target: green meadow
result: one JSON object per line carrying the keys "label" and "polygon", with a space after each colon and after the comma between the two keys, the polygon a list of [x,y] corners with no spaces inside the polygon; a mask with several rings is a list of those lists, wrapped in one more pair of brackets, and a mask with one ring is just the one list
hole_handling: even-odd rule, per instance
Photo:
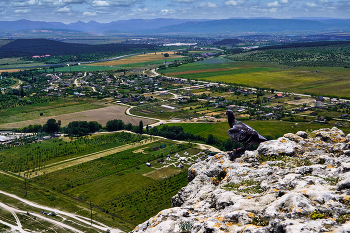
{"label": "green meadow", "polygon": [[[183,156],[187,151],[192,157],[201,151],[189,144],[178,144],[171,140],[159,140],[144,144],[138,143],[145,138],[139,135],[126,133],[113,133],[111,134],[95,135],[78,139],[53,139],[20,147],[16,147],[1,151],[0,162],[2,168],[13,173],[0,172],[0,189],[23,197],[25,193],[24,178],[13,174],[23,169],[31,172],[33,168],[40,169],[50,168],[50,166],[61,161],[62,167],[52,172],[37,176],[27,180],[28,190],[27,198],[32,201],[52,207],[60,207],[66,211],[75,212],[89,218],[89,205],[91,201],[94,211],[94,219],[99,220],[111,226],[126,231],[130,231],[138,224],[143,222],[163,209],[171,207],[171,199],[186,183],[188,164],[183,169],[174,166],[180,163],[174,155],[178,153]],[[121,145],[127,144],[134,145],[118,152],[87,161],[68,167],[63,166],[75,157]],[[167,161],[170,166],[166,167],[157,161],[169,154],[172,161]],[[188,159],[193,163],[199,156]],[[147,162],[151,163],[152,167],[146,166]]]}
{"label": "green meadow", "polygon": [[9,108],[0,110],[1,119],[0,117],[0,124],[15,122],[37,119],[41,117],[55,116],[64,114],[77,112],[105,107],[101,104],[94,102],[90,99],[72,98],[58,98],[52,101],[22,106],[18,106],[15,108]]}
{"label": "green meadow", "polygon": [[147,66],[152,65],[157,65],[162,64],[166,61],[167,62],[172,62],[176,60],[184,60],[188,58],[174,58],[172,59],[165,59],[154,61],[145,62],[137,63],[133,63],[121,65],[107,66],[94,66],[93,63],[87,64],[82,64],[78,66],[72,66],[68,67],[68,66],[57,68],[55,68],[55,71],[65,72],[76,71],[86,72],[93,71],[99,71],[112,70],[128,68],[134,68]]}
{"label": "green meadow", "polygon": [[[266,121],[247,121],[241,120],[256,130],[265,137],[269,137],[275,139],[282,136],[287,133],[295,133],[299,131],[316,130],[323,128],[327,128],[332,127],[329,125],[316,123],[304,122],[298,122],[276,121],[272,120]],[[212,124],[202,123],[184,123],[168,124],[166,125],[179,126],[183,126],[184,131],[199,135],[206,137],[210,134],[222,140],[225,140],[229,138],[227,132],[230,127],[226,121],[221,123]],[[350,133],[350,128],[345,128],[339,127],[346,134]]]}
{"label": "green meadow", "polygon": [[[256,62],[239,62],[206,64],[198,63],[185,64],[178,67],[170,68],[159,70],[159,72],[172,76],[190,79],[195,79],[215,82],[228,83],[246,86],[263,88],[276,90],[315,95],[322,95],[336,97],[350,98],[350,69],[341,67],[287,67],[284,65],[271,64]],[[180,72],[187,72],[181,74]]]}

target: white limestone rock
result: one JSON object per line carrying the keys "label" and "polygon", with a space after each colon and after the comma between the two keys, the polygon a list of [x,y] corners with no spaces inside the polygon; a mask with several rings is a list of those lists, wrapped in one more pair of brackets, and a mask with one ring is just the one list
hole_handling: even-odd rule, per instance
{"label": "white limestone rock", "polygon": [[257,150],[260,155],[267,156],[274,156],[285,155],[292,156],[296,154],[302,154],[304,151],[302,147],[295,142],[288,139],[288,138],[283,137],[276,140],[267,141],[265,142],[260,144]]}
{"label": "white limestone rock", "polygon": [[350,232],[350,147],[350,134],[345,137],[344,133],[336,128],[322,129],[307,133],[301,131],[296,134],[287,134],[277,140],[272,140],[261,144],[256,151],[246,151],[241,157],[231,161],[230,156],[225,153],[220,153],[190,167],[188,173],[188,185],[182,188],[172,199],[172,208],[162,211],[147,221],[137,226],[132,233],[142,232],[153,233],[157,232],[176,233],[184,230],[180,227],[185,223],[190,224],[189,232],[198,233],[251,232],[257,233],[284,232],[289,233],[310,232],[314,233],[323,232]]}

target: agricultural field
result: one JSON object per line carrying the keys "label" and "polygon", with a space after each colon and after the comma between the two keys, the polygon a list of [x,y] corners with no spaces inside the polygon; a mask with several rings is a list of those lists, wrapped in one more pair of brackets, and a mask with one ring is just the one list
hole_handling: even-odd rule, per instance
{"label": "agricultural field", "polygon": [[[166,52],[147,53],[145,54],[128,57],[116,60],[109,61],[103,62],[92,63],[93,66],[112,66],[129,64],[140,63],[163,60],[162,61],[170,59],[178,59],[183,57],[184,56],[176,55],[175,53],[164,51]],[[165,57],[164,54],[168,52],[169,57]]]}
{"label": "agricultural field", "polygon": [[[190,161],[193,163],[203,154],[197,155],[200,151],[187,145],[179,145],[171,141],[165,140],[161,140],[148,144],[140,145],[136,145],[132,148],[113,154],[40,176],[30,179],[36,184],[59,192],[86,203],[91,201],[93,205],[102,208],[104,212],[108,213],[115,218],[119,218],[135,225],[145,220],[162,209],[170,207],[170,199],[182,186],[186,184],[187,168]],[[158,196],[162,201],[153,200],[151,206],[148,202],[142,202],[141,199],[154,199],[147,195],[151,189],[153,195]],[[188,158],[183,168],[176,168],[179,164],[177,154]],[[163,158],[166,163],[164,164],[156,162]],[[151,167],[146,166],[146,162],[150,163]],[[130,201],[134,204],[129,209]],[[169,155],[169,160],[166,160],[166,155]],[[167,164],[170,167],[163,167]]]}
{"label": "agricultural field", "polygon": [[337,67],[286,67],[285,65],[271,64],[259,62],[236,62],[232,61],[231,63],[202,64],[197,62],[183,65],[178,67],[159,70],[159,72],[169,76],[188,79],[195,79],[199,80],[235,84],[245,86],[255,87],[306,94],[330,96],[337,97],[350,98],[350,75],[349,68]]}
{"label": "agricultural field", "polygon": [[[148,117],[166,120],[176,119],[178,118],[183,119],[187,119],[191,117],[199,117],[203,115],[201,114],[197,113],[191,108],[195,108],[196,107],[191,107],[185,104],[186,105],[180,105],[173,103],[167,103],[166,106],[175,107],[175,109],[170,109],[166,107],[162,107],[161,104],[153,103],[149,103],[151,104],[145,104],[132,108],[130,112],[132,114]],[[198,107],[200,107],[200,102]]]}
{"label": "agricultural field", "polygon": [[90,99],[78,98],[57,98],[51,101],[22,106],[18,106],[14,108],[8,108],[0,110],[1,117],[0,124],[31,120],[36,119],[43,117],[48,117],[65,114],[96,109],[105,107],[104,102],[99,102],[95,100]]}
{"label": "agricultural field", "polygon": [[[272,120],[266,121],[257,121],[241,120],[252,127],[264,136],[272,139],[276,139],[282,136],[287,133],[295,133],[299,131],[310,131],[319,129],[324,128],[330,128],[335,125],[329,124],[325,125],[325,124],[305,122],[300,122],[276,121]],[[229,139],[227,132],[230,127],[227,122],[223,122],[219,123],[210,123],[212,124],[204,123],[186,123],[166,124],[172,126],[183,126],[184,131],[199,135],[206,137],[211,134],[219,139],[224,140]],[[350,128],[348,124],[347,127],[338,127],[346,134],[350,133]]]}
{"label": "agricultural field", "polygon": [[349,52],[350,54],[350,46],[348,41],[343,42],[339,41],[337,42],[329,42],[329,45],[317,45],[319,44],[328,42],[302,43],[290,44],[278,46],[264,47],[252,51],[230,56],[229,58],[233,60],[240,61],[263,62],[275,63],[288,66],[315,67],[350,67]]}
{"label": "agricultural field", "polygon": [[[20,176],[15,176],[8,173],[0,173],[0,180],[4,180],[0,185],[1,190],[6,190],[22,196],[25,192],[23,175],[27,178],[28,191],[28,199],[53,207],[70,203],[66,209],[71,211],[79,205],[88,206],[90,202],[98,213],[98,218],[104,222],[115,221],[109,225],[128,231],[162,209],[170,207],[171,197],[176,194],[178,190],[186,184],[187,168],[200,159],[205,159],[205,154],[191,144],[179,144],[174,141],[161,139],[122,132],[109,134],[88,136],[71,140],[54,139],[21,147],[16,147],[2,151],[0,159],[2,168],[12,173],[20,174]],[[9,187],[9,180],[22,184],[15,187]],[[40,201],[35,199],[42,196],[39,190],[48,190],[44,194],[44,199]],[[184,156],[185,160],[180,162],[179,158]],[[89,216],[87,211],[80,211]],[[62,165],[57,169],[49,169]],[[151,166],[145,164],[150,162]]]}
{"label": "agricultural field", "polygon": [[[54,108],[48,111],[48,114],[53,114],[50,116],[45,115],[46,110],[39,110],[34,112],[19,114],[19,116],[23,116],[23,118],[11,118],[12,123],[4,123],[0,124],[0,129],[7,130],[15,128],[19,128],[24,127],[29,125],[40,124],[42,125],[46,123],[48,119],[52,119],[61,120],[62,126],[66,126],[73,119],[77,121],[79,120],[84,121],[96,121],[103,125],[105,125],[109,120],[120,119],[126,123],[130,123],[134,125],[138,125],[141,119],[145,125],[150,124],[154,122],[153,120],[134,117],[126,115],[125,114],[127,107],[119,105],[94,105],[84,104],[86,105],[80,106],[80,110],[75,106],[70,107]],[[83,107],[89,108],[92,110],[82,110]],[[67,112],[64,114],[59,114],[57,113],[63,111]],[[40,116],[40,112],[45,112],[41,118]],[[26,120],[30,116],[33,120]],[[70,114],[68,110],[72,112]],[[16,120],[18,122],[13,122]],[[55,112],[57,115],[54,115]]]}
{"label": "agricultural field", "polygon": [[0,60],[0,70],[1,72],[5,72],[4,68],[5,69],[9,69],[19,67],[25,67],[38,66],[42,66],[46,64],[42,62],[28,61],[21,60],[20,58],[3,58],[1,59]]}

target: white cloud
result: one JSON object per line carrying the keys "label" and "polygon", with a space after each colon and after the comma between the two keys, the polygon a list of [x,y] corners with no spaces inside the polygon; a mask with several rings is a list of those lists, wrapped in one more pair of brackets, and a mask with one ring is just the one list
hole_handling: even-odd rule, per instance
{"label": "white cloud", "polygon": [[109,2],[105,1],[93,1],[92,5],[96,7],[106,7],[110,5]]}
{"label": "white cloud", "polygon": [[271,3],[267,3],[267,6],[270,7],[275,7],[279,5],[280,4],[276,1],[275,1]]}
{"label": "white cloud", "polygon": [[133,12],[145,12],[149,10],[145,7],[146,8],[142,8],[132,9]]}
{"label": "white cloud", "polygon": [[82,0],[63,0],[64,3],[81,4],[85,2],[86,1]]}
{"label": "white cloud", "polygon": [[280,0],[280,3],[285,4],[289,3],[288,0]]}
{"label": "white cloud", "polygon": [[177,3],[191,3],[197,1],[195,0],[172,0],[172,2]]}
{"label": "white cloud", "polygon": [[62,13],[67,13],[71,12],[71,9],[68,7],[65,7],[58,9],[57,12]]}
{"label": "white cloud", "polygon": [[32,6],[37,4],[39,3],[35,0],[31,0],[29,1],[19,2],[15,2],[14,1],[13,6],[17,6],[21,7],[26,6]]}
{"label": "white cloud", "polygon": [[111,0],[110,3],[111,5],[120,6],[129,6],[134,5],[134,4],[139,2],[139,0]]}
{"label": "white cloud", "polygon": [[314,3],[307,3],[305,4],[309,7],[316,7],[318,5]]}
{"label": "white cloud", "polygon": [[174,11],[170,9],[163,9],[162,11],[161,9],[161,14],[164,15],[168,15],[174,13]]}
{"label": "white cloud", "polygon": [[225,4],[228,5],[234,6],[238,5],[238,2],[233,0],[229,0],[231,1],[226,1]]}
{"label": "white cloud", "polygon": [[86,16],[95,16],[98,14],[95,12],[84,12],[83,15]]}
{"label": "white cloud", "polygon": [[214,3],[208,2],[206,3],[200,3],[199,6],[202,7],[216,8],[218,6]]}
{"label": "white cloud", "polygon": [[13,13],[28,13],[32,11],[29,9],[18,9],[13,11],[15,12]]}

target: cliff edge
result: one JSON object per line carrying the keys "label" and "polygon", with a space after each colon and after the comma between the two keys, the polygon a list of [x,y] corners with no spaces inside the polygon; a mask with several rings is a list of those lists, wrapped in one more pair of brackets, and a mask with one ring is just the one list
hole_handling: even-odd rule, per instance
{"label": "cliff edge", "polygon": [[240,158],[232,159],[229,154],[221,153],[211,157],[190,167],[188,173],[188,185],[180,190],[172,199],[172,208],[161,211],[155,216],[135,228],[132,232],[164,232],[168,233],[183,232],[214,233],[235,232],[265,233],[302,232],[350,232],[350,134],[345,136],[343,132],[335,127],[331,129],[322,129],[310,132],[299,131],[296,135],[289,133],[278,139],[264,142],[254,151],[246,151]]}

